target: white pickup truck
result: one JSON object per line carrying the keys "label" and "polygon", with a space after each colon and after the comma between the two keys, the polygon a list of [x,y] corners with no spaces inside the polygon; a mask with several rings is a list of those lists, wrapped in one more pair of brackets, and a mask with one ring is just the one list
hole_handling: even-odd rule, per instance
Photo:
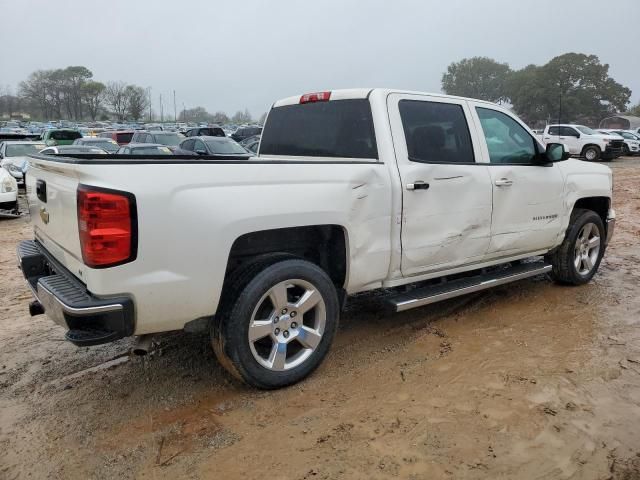
{"label": "white pickup truck", "polygon": [[327,353],[336,331],[341,308],[350,294],[383,288],[390,292],[386,300],[391,311],[400,311],[548,272],[557,282],[578,285],[589,281],[596,272],[614,228],[611,170],[606,166],[568,159],[561,144],[541,145],[522,121],[500,106],[472,99],[385,89],[354,89],[306,94],[277,101],[271,109],[263,131],[258,156],[247,159],[184,156],[130,157],[118,155],[33,156],[26,185],[36,239],[22,242],[17,249],[21,268],[37,299],[29,306],[32,314],[45,313],[67,329],[66,338],[77,345],[99,344],[134,335],[142,336],[178,329],[209,329],[214,350],[227,369],[247,383],[260,388],[278,388],[300,380],[316,368]]}
{"label": "white pickup truck", "polygon": [[558,143],[562,144],[567,152],[574,156],[582,157],[589,161],[608,160],[616,158],[624,153],[624,141],[618,134],[602,133],[582,125],[566,124],[557,124],[555,125],[547,125],[544,130],[542,136],[543,143]]}

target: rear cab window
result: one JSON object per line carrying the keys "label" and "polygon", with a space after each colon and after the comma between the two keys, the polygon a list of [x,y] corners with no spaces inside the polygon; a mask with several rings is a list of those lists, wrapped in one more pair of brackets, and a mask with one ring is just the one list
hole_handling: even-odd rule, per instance
{"label": "rear cab window", "polygon": [[272,108],[262,133],[260,149],[260,155],[294,156],[363,159],[378,159],[378,154],[371,108],[368,99],[342,99],[281,106]]}

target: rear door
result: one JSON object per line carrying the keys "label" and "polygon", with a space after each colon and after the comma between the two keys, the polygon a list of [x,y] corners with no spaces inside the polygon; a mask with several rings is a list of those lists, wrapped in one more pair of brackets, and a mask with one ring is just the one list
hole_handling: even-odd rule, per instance
{"label": "rear door", "polygon": [[419,95],[393,94],[388,97],[392,135],[402,187],[402,217],[401,240],[402,247],[401,270],[404,277],[481,261],[489,245],[492,196],[492,189],[487,165],[476,162],[481,158],[476,131],[470,123],[468,105],[464,100]]}
{"label": "rear door", "polygon": [[474,117],[485,139],[482,145],[484,159],[488,162],[493,191],[493,209],[491,225],[491,242],[487,254],[489,258],[518,255],[546,249],[553,246],[561,229],[564,195],[564,178],[557,164],[542,165],[534,163],[535,154],[542,148],[521,122],[507,112],[486,103],[470,102]]}

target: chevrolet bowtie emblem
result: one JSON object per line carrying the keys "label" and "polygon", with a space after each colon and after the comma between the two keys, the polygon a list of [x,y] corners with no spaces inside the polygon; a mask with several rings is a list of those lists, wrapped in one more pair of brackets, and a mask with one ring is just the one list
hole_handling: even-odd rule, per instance
{"label": "chevrolet bowtie emblem", "polygon": [[48,224],[49,222],[49,212],[43,207],[41,207],[40,210],[40,216],[44,224]]}

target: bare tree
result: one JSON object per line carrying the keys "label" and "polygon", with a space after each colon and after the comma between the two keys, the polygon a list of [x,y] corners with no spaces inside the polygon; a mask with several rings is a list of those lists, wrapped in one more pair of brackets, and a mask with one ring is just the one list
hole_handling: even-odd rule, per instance
{"label": "bare tree", "polygon": [[95,121],[98,116],[99,112],[103,105],[106,87],[102,82],[91,81],[83,84],[83,97],[86,110],[91,119]]}
{"label": "bare tree", "polygon": [[125,87],[124,93],[126,100],[126,110],[130,119],[139,120],[144,114],[149,105],[148,97],[144,88],[134,85],[129,85]]}
{"label": "bare tree", "polygon": [[123,82],[108,82],[104,94],[105,102],[111,109],[113,113],[117,118],[120,121],[124,120],[127,112],[128,106],[126,91],[127,85]]}

